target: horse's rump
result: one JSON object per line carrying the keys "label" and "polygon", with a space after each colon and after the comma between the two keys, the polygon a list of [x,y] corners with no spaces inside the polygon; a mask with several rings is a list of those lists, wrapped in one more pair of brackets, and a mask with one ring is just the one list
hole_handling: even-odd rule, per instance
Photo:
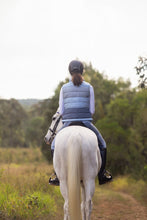
{"label": "horse's rump", "polygon": [[[79,126],[70,126],[72,127],[67,127],[63,129],[57,134],[55,142],[54,166],[56,172],[57,172],[58,177],[61,181],[63,175],[59,175],[65,171],[64,175],[67,175],[67,168],[68,160],[67,162],[68,154],[68,149],[71,142],[75,143],[74,144],[74,145],[78,144],[81,148],[81,179],[86,178],[88,174],[90,179],[90,177],[95,177],[96,174],[97,176],[98,171],[98,167],[102,166],[101,165],[101,159],[97,141],[97,138],[94,132],[87,128]],[[58,170],[62,171],[58,173]]]}
{"label": "horse's rump", "polygon": [[[54,167],[58,177],[60,181],[60,189],[65,201],[64,207],[65,215],[64,219],[68,219],[68,212],[70,215],[70,220],[80,220],[80,184],[82,179],[82,197],[83,203],[82,201],[83,212],[81,213],[86,213],[88,217],[85,219],[89,219],[91,211],[92,207],[91,199],[94,193],[95,187],[95,178],[97,175],[101,165],[101,159],[96,136],[90,129],[84,127],[78,126],[70,126],[72,127],[67,127],[63,129],[57,134],[55,142],[54,163]],[[81,214],[84,216],[86,214]]]}

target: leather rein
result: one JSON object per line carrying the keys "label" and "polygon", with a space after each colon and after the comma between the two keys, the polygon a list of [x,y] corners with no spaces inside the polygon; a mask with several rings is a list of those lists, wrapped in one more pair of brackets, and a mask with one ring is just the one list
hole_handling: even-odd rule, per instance
{"label": "leather rein", "polygon": [[56,134],[56,130],[59,123],[62,117],[61,114],[60,116],[57,120],[52,130],[49,126],[49,130],[53,133],[51,135],[53,138]]}

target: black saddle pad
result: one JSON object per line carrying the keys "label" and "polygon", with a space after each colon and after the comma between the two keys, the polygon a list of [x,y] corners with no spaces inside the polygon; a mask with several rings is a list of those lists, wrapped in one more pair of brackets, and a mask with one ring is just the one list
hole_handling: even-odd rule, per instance
{"label": "black saddle pad", "polygon": [[72,122],[68,125],[71,126],[81,126],[86,127],[82,122],[78,121],[73,121],[75,122]]}

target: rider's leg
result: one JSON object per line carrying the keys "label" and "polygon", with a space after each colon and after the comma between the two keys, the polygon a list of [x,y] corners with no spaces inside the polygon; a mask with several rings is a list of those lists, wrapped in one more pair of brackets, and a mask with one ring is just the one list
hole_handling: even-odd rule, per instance
{"label": "rider's leg", "polygon": [[101,168],[98,174],[99,184],[101,185],[108,182],[112,180],[112,176],[106,169],[105,171],[106,163],[107,150],[105,147],[104,149],[100,149],[100,151],[102,162]]}
{"label": "rider's leg", "polygon": [[93,131],[96,135],[97,137],[100,150],[102,150],[106,149],[106,143],[101,134],[98,130],[91,122],[87,121],[83,121],[82,123],[88,128]]}
{"label": "rider's leg", "polygon": [[103,184],[111,180],[112,180],[112,176],[109,172],[105,170],[106,164],[106,158],[107,154],[106,143],[102,136],[98,130],[91,122],[87,121],[83,121],[84,125],[88,128],[92,130],[96,135],[98,140],[98,143],[99,147],[102,160],[102,163],[101,168],[98,174],[99,184]]}
{"label": "rider's leg", "polygon": [[[54,173],[49,179],[49,183],[50,185],[54,185],[59,186],[60,185],[58,177],[57,178],[55,171]],[[55,138],[52,143],[51,148],[51,153],[53,159],[54,153],[54,143],[53,142],[55,142]],[[54,176],[54,178],[51,177]]]}

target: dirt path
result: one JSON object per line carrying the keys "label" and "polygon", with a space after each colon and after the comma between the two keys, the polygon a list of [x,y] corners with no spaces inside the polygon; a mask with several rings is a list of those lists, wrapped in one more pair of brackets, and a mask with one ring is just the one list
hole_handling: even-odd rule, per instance
{"label": "dirt path", "polygon": [[94,202],[92,215],[91,217],[91,220],[98,220],[96,219],[105,220],[147,220],[147,209],[143,206],[131,196],[127,194],[120,192],[107,191],[106,194],[101,192],[100,191],[99,196],[97,192],[96,195],[94,197],[93,204]]}
{"label": "dirt path", "polygon": [[[147,220],[147,211],[146,207],[143,206],[130,195],[125,193],[108,190],[103,189],[101,190],[100,191],[97,187],[93,199],[93,208],[91,218],[91,220]],[[61,206],[60,209],[59,216],[57,212],[56,216],[51,220],[59,220],[63,219],[63,210]],[[48,219],[43,219],[46,220]]]}

